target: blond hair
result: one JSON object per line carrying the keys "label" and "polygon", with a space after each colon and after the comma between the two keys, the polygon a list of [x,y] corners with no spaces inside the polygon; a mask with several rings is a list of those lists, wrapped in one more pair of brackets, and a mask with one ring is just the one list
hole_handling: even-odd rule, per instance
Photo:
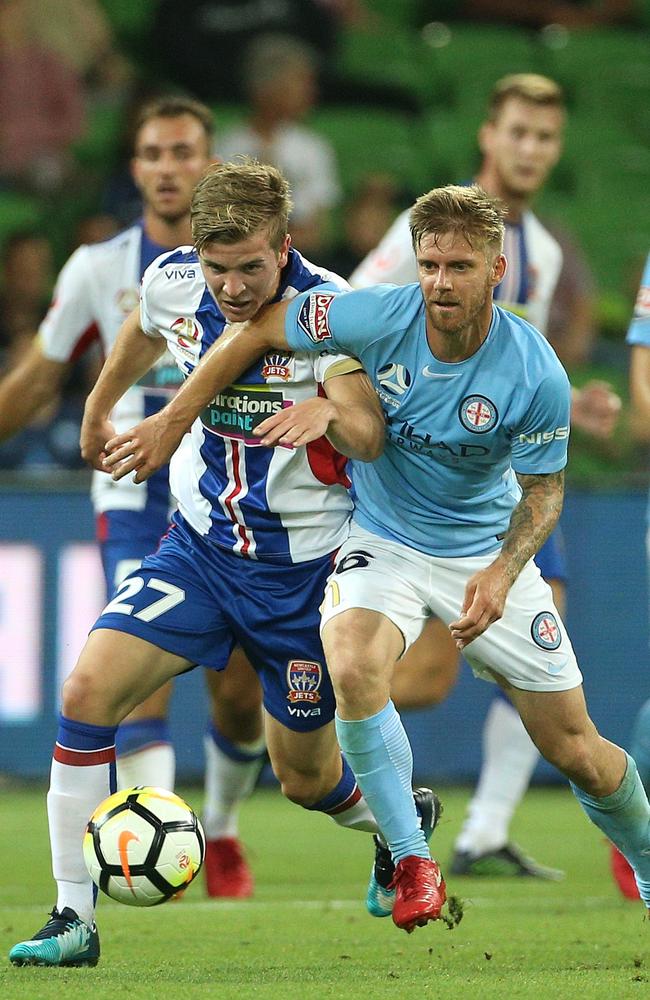
{"label": "blond hair", "polygon": [[409,223],[413,247],[417,254],[423,236],[433,234],[436,244],[440,235],[451,233],[462,235],[473,248],[483,248],[499,254],[502,250],[505,230],[504,221],[506,210],[501,201],[488,195],[477,185],[466,186],[449,185],[431,190],[416,201],[409,214]]}
{"label": "blond hair", "polygon": [[564,93],[559,84],[547,77],[532,73],[509,74],[498,80],[493,87],[488,100],[487,113],[488,120],[493,122],[498,118],[499,114],[507,100],[514,97],[534,104],[541,107],[556,107],[564,111],[565,107]]}
{"label": "blond hair", "polygon": [[210,242],[232,244],[247,239],[262,229],[268,230],[269,244],[275,251],[279,250],[288,232],[288,217],[292,206],[288,182],[277,168],[243,157],[241,161],[213,164],[196,187],[191,202],[191,226],[195,248],[199,251]]}

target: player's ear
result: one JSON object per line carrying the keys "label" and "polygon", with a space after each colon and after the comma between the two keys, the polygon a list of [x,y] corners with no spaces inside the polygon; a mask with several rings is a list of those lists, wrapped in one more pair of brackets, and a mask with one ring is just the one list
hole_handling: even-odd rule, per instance
{"label": "player's ear", "polygon": [[291,238],[290,234],[287,234],[282,243],[279,250],[279,257],[278,266],[283,269],[286,265],[288,260],[288,255],[291,244]]}
{"label": "player's ear", "polygon": [[490,282],[493,287],[496,287],[503,279],[506,273],[507,267],[507,262],[506,257],[502,254],[498,254],[493,261],[490,271]]}
{"label": "player's ear", "polygon": [[491,138],[493,131],[493,124],[489,121],[482,124],[477,133],[478,146],[480,151],[483,156],[490,152]]}

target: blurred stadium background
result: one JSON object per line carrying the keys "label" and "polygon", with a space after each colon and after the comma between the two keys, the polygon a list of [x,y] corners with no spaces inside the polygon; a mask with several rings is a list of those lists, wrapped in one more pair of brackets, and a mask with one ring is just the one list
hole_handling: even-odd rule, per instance
{"label": "blurred stadium background", "polygon": [[[639,2],[620,23],[576,29],[558,24],[529,26],[452,18],[454,3],[411,0],[364,0],[369,17],[339,23],[329,74],[359,82],[359,91],[387,88],[400,99],[389,103],[354,102],[354,86],[330,101],[325,89],[309,121],[336,149],[344,197],[351,197],[368,174],[387,173],[410,198],[436,185],[471,176],[477,164],[476,133],[491,85],[507,72],[533,71],[549,75],[564,85],[570,111],[564,156],[534,207],[537,213],[570,229],[583,248],[596,281],[598,335],[591,362],[570,374],[577,384],[595,375],[609,379],[626,397],[627,355],[624,340],[643,263],[650,246],[650,2]],[[41,778],[48,771],[58,690],[102,601],[103,584],[93,540],[92,513],[87,495],[89,478],[74,450],[80,403],[74,392],[57,417],[31,431],[21,454],[6,455],[0,473],[0,773]],[[617,436],[604,447],[576,436],[572,444],[564,522],[570,569],[568,622],[586,680],[587,694],[595,720],[611,738],[625,744],[637,706],[647,695],[647,590],[645,568],[646,457],[632,442],[624,412]],[[0,246],[22,231],[43,233],[51,244],[56,271],[73,249],[81,224],[100,210],[106,185],[121,165],[133,90],[95,91],[88,81],[84,131],[70,148],[75,183],[61,187],[16,185],[0,180]],[[407,715],[419,778],[466,782],[475,778],[481,757],[478,735],[490,691],[464,670],[459,686],[444,707]],[[115,51],[133,67],[142,92],[165,89],[172,82],[151,38],[160,0],[102,0]],[[202,772],[202,723],[196,708],[204,699],[198,670],[177,684],[172,720],[181,778],[194,779]],[[218,133],[245,117],[242,103],[211,96]],[[342,237],[342,208],[333,215],[331,245]],[[539,766],[538,781],[555,781],[553,770]]]}

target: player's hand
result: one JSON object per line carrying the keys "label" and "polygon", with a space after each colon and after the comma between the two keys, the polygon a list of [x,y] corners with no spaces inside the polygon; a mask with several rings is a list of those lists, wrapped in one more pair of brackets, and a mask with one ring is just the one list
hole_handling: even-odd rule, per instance
{"label": "player's hand", "polygon": [[80,450],[82,458],[96,470],[107,472],[103,462],[106,457],[105,444],[107,440],[115,435],[115,430],[113,425],[107,418],[97,419],[88,414],[84,413],[80,431]]}
{"label": "player's hand", "polygon": [[459,618],[449,624],[450,631],[458,649],[461,650],[484,632],[494,622],[502,617],[508,592],[513,583],[498,560],[469,578],[465,589],[465,597]]}
{"label": "player's hand", "polygon": [[252,433],[261,438],[261,444],[271,447],[278,445],[291,448],[307,444],[325,435],[331,421],[336,413],[336,406],[327,398],[320,397],[307,400],[286,408],[263,421]]}
{"label": "player's hand", "polygon": [[621,400],[608,383],[604,381],[592,380],[580,389],[574,388],[572,394],[571,419],[573,426],[601,439],[608,439],[613,432],[618,419],[621,408]]}
{"label": "player's hand", "polygon": [[161,467],[167,463],[178,446],[184,433],[170,427],[162,411],[145,419],[129,431],[114,436],[107,441],[105,446],[106,456],[103,462],[105,470],[111,473],[113,480],[117,481],[134,471],[133,482],[142,483]]}

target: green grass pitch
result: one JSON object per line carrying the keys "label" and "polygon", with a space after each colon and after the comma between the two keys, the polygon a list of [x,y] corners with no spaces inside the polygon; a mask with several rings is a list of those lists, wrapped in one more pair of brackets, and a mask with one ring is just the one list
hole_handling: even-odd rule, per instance
{"label": "green grass pitch", "polygon": [[[650,925],[640,905],[622,900],[609,877],[607,847],[598,831],[587,822],[567,788],[535,789],[526,798],[512,828],[516,840],[541,861],[567,870],[562,883],[542,883],[525,880],[447,879],[448,892],[464,899],[464,920],[454,931],[437,922],[406,936],[388,920],[368,917],[363,902],[371,852],[367,836],[337,828],[333,822],[286,803],[275,789],[257,792],[242,810],[241,830],[257,879],[256,899],[240,903],[208,901],[199,878],[182,900],[146,910],[125,907],[102,897],[98,917],[103,955],[96,970],[13,968],[5,958],[10,947],[42,926],[54,900],[50,873],[43,788],[0,789],[0,949],[0,997],[30,1000],[103,1000],[107,998],[190,1000],[201,997],[219,1000],[319,1000],[325,998],[368,1000],[452,997],[456,1000],[574,1000],[642,998],[650,994]],[[445,811],[431,844],[443,867],[463,817],[468,790],[441,788]],[[198,809],[201,796],[196,788],[179,790]]]}

